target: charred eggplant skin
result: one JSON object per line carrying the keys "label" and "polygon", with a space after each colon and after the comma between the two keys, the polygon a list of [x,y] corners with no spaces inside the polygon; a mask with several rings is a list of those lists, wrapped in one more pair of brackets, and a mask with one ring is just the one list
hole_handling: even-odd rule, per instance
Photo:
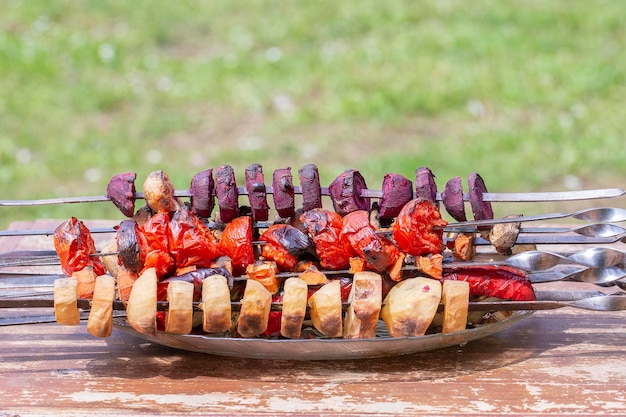
{"label": "charred eggplant skin", "polygon": [[190,185],[190,199],[192,211],[198,216],[204,218],[209,218],[214,208],[215,202],[215,182],[213,176],[213,169],[209,168],[196,174],[192,179]]}
{"label": "charred eggplant skin", "polygon": [[352,169],[348,169],[338,175],[335,179],[329,186],[329,193],[331,197],[335,211],[343,217],[352,212],[359,210],[369,211],[370,207],[370,198],[366,197],[361,197],[361,191],[367,188],[365,180],[358,170]]}
{"label": "charred eggplant skin", "polygon": [[269,207],[267,201],[263,170],[262,165],[255,163],[247,167],[245,171],[246,189],[247,189],[253,220],[258,221],[266,221],[269,217]]}
{"label": "charred eggplant skin", "polygon": [[[471,207],[475,220],[488,220],[493,219],[494,215],[491,203],[483,200],[483,193],[488,192],[483,179],[478,173],[474,172],[469,175],[468,178],[469,194]],[[481,230],[488,230],[491,226],[483,226],[478,228]]]}
{"label": "charred eggplant skin", "polygon": [[124,220],[116,227],[116,237],[118,248],[118,262],[128,270],[135,273],[139,273],[143,268],[140,251],[140,244],[138,238],[139,230],[137,224],[134,220]]}
{"label": "charred eggplant skin", "polygon": [[107,192],[106,196],[110,199],[125,217],[133,217],[135,209],[135,199],[136,189],[135,182],[137,175],[134,171],[125,173],[118,174],[112,177],[107,186]]}
{"label": "charred eggplant skin", "polygon": [[231,165],[221,165],[216,170],[216,192],[218,203],[220,219],[223,223],[227,223],[239,215],[238,196],[238,191],[234,171]]}
{"label": "charred eggplant skin", "polygon": [[442,200],[447,211],[456,221],[463,222],[467,220],[465,211],[461,178],[457,176],[450,179],[446,184],[443,192],[442,193]]}
{"label": "charred eggplant skin", "polygon": [[295,216],[295,190],[293,184],[293,178],[291,172],[291,167],[285,167],[287,168],[276,169],[273,174],[273,195],[275,208],[281,218],[291,218]]}
{"label": "charred eggplant skin", "polygon": [[302,199],[303,199],[302,208],[303,212],[305,212],[317,208],[322,208],[321,186],[319,176],[319,172],[317,166],[313,164],[307,164],[301,168],[298,172],[301,189]]}
{"label": "charred eggplant skin", "polygon": [[396,217],[399,213],[404,205],[413,199],[413,184],[410,180],[399,174],[388,173],[384,177],[382,185],[382,197],[379,202],[380,217],[383,218],[390,219]]}
{"label": "charred eggplant skin", "polygon": [[429,168],[425,167],[421,167],[416,170],[415,181],[415,197],[417,198],[421,197],[430,201],[436,205],[439,209],[439,203],[437,200],[437,186],[435,180],[435,176]]}

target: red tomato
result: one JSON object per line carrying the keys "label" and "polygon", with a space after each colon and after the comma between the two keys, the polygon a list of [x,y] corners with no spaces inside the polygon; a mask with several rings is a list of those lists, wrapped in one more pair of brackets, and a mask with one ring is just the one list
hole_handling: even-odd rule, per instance
{"label": "red tomato", "polygon": [[229,257],[232,261],[233,271],[234,275],[240,275],[244,274],[247,266],[254,262],[254,254],[252,244],[253,229],[252,222],[252,218],[248,216],[241,216],[232,220],[226,225],[219,243],[219,247],[223,254]]}
{"label": "red tomato", "polygon": [[209,228],[202,220],[195,216],[188,206],[183,206],[173,214],[170,224],[170,232],[168,245],[169,251],[175,260],[177,268],[183,268],[189,266],[195,265],[199,267],[209,267],[213,260],[222,255],[216,239]]}
{"label": "red tomato", "polygon": [[443,251],[444,247],[443,242],[443,228],[448,224],[442,217],[435,204],[427,200],[421,198],[417,198],[412,200],[403,207],[393,225],[393,237],[399,249],[406,253],[416,256],[439,253]]}

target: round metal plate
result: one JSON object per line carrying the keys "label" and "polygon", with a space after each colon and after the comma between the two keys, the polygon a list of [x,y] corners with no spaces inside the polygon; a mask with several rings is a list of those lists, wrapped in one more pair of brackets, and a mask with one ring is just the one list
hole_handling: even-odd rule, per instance
{"label": "round metal plate", "polygon": [[286,360],[331,360],[371,358],[402,355],[428,351],[466,343],[501,331],[531,315],[533,311],[517,311],[507,319],[458,332],[444,334],[440,333],[416,337],[378,337],[370,339],[276,339],[216,337],[200,335],[184,335],[159,333],[155,336],[138,333],[123,319],[114,319],[115,328],[145,340],[173,348],[222,356],[244,358]]}

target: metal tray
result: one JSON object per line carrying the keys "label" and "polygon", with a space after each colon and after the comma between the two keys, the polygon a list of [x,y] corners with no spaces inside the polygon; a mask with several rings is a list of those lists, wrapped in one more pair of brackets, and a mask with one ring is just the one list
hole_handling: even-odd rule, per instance
{"label": "metal tray", "polygon": [[533,311],[516,311],[510,317],[503,320],[458,332],[444,334],[440,333],[416,337],[405,337],[395,338],[382,336],[371,339],[277,339],[216,337],[199,335],[184,335],[159,333],[155,336],[138,333],[122,318],[114,319],[114,325],[116,329],[151,342],[177,349],[229,357],[280,360],[340,360],[374,358],[418,353],[462,344],[488,336],[508,328],[523,319],[531,315]]}

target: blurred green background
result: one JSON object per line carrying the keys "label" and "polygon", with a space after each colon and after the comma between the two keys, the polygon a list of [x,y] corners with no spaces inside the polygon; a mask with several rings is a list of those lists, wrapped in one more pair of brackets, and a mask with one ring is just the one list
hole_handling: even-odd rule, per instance
{"label": "blurred green background", "polygon": [[[177,188],[187,188],[192,175],[204,169],[230,163],[243,181],[244,168],[255,161],[263,164],[267,180],[275,168],[317,163],[325,186],[345,168],[359,168],[371,188],[379,188],[385,172],[398,172],[412,179],[416,167],[427,166],[435,172],[440,189],[449,178],[479,171],[491,191],[533,191],[626,186],[626,2],[585,0],[363,1],[137,1],[4,0],[0,6],[0,199],[25,199],[104,194],[109,178],[118,172],[136,171],[139,188],[148,173],[159,168],[168,172]],[[1,227],[16,219],[55,218],[121,218],[111,203],[2,209]],[[535,205],[524,210],[546,210],[545,206]],[[520,212],[508,207],[496,210]]]}

